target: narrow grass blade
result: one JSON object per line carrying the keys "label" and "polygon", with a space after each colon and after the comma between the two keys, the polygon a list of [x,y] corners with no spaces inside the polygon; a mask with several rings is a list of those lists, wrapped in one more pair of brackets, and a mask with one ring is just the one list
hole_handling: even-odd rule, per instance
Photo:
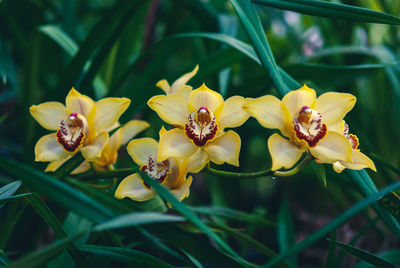
{"label": "narrow grass blade", "polygon": [[57,256],[61,253],[76,240],[85,234],[85,232],[81,232],[73,236],[58,241],[48,246],[31,253],[14,262],[10,263],[6,268],[16,268],[37,267],[42,267],[52,259]]}
{"label": "narrow grass blade", "polygon": [[275,86],[281,95],[287,94],[288,90],[285,84],[282,79],[274,58],[268,43],[266,36],[262,28],[261,23],[249,0],[230,0],[246,32],[262,65],[266,70],[274,83]]}
{"label": "narrow grass blade", "polygon": [[24,181],[38,191],[45,194],[59,204],[70,209],[91,220],[97,222],[101,222],[112,217],[114,213],[104,206],[76,189],[54,178],[27,165],[15,161],[3,156],[0,156],[0,169],[11,176],[19,178]]}
{"label": "narrow grass blade", "polygon": [[[283,200],[278,213],[278,220],[277,218],[278,224],[277,229],[278,243],[281,253],[287,250],[295,244],[294,228],[290,210],[288,199],[285,197]],[[296,266],[297,261],[295,256],[291,256],[288,260],[291,265]]]}
{"label": "narrow grass blade", "polygon": [[165,222],[183,222],[184,218],[180,216],[171,215],[151,212],[142,212],[140,213],[136,212],[134,213],[126,214],[113,219],[102,224],[97,225],[94,229],[94,231],[102,231],[108,229],[110,230],[113,229],[123,228],[147,224]]}
{"label": "narrow grass blade", "polygon": [[396,268],[397,266],[388,261],[381,258],[376,255],[352,246],[346,244],[338,241],[335,241],[336,246],[347,253],[358,258],[359,259],[373,265],[377,267],[388,268]]}
{"label": "narrow grass blade", "polygon": [[316,0],[252,0],[253,2],[267,6],[285,10],[289,10],[301,13],[320,17],[324,17],[336,19],[349,20],[360,22],[364,22],[388,24],[393,24],[397,25],[400,24],[400,18],[392,15],[380,12],[365,8],[338,3]]}
{"label": "narrow grass blade", "polygon": [[97,255],[117,261],[131,264],[136,265],[139,267],[146,267],[153,268],[151,267],[164,268],[171,268],[175,267],[171,265],[162,260],[151,255],[140,251],[126,248],[112,247],[101,246],[91,245],[84,245],[80,246],[80,250],[89,253]]}
{"label": "narrow grass blade", "polygon": [[[6,185],[1,188],[0,189],[0,199],[4,199],[9,197],[11,196],[18,190],[22,183],[21,181],[15,181]],[[1,204],[0,207],[1,209]]]}
{"label": "narrow grass blade", "polygon": [[[251,237],[232,228],[230,228],[224,225],[216,223],[211,223],[211,226],[214,226],[222,230],[239,241],[243,244],[256,250],[269,258],[273,258],[277,256],[277,253]],[[282,262],[278,267],[284,268],[288,268],[293,267],[292,265],[286,262]]]}
{"label": "narrow grass blade", "polygon": [[190,207],[193,211],[201,214],[215,216],[233,220],[237,221],[241,221],[267,226],[276,226],[276,223],[265,219],[259,215],[251,214],[236,210],[225,207],[218,207],[212,206],[214,207]]}
{"label": "narrow grass blade", "polygon": [[219,245],[222,249],[228,253],[233,257],[239,262],[243,264],[248,265],[248,263],[244,260],[234,251],[219,237],[208,227],[202,222],[198,216],[191,211],[189,207],[177,200],[173,194],[163,186],[146,175],[145,173],[141,172],[141,175],[144,181],[154,189],[161,196],[169,202],[172,206],[189,220]]}
{"label": "narrow grass blade", "polygon": [[339,216],[334,219],[328,224],[303,240],[302,241],[281,254],[270,262],[261,267],[273,267],[290,256],[296,254],[300,252],[328,234],[330,232],[338,227],[344,223],[356,214],[363,210],[368,206],[376,202],[378,199],[396,189],[400,187],[400,182],[397,182],[386,187],[380,191],[369,196],[362,201],[356,204]]}

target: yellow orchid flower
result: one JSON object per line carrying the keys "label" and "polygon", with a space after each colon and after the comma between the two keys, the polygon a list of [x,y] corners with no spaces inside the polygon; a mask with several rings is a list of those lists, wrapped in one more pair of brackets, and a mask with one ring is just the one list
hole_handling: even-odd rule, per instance
{"label": "yellow orchid flower", "polygon": [[170,86],[167,80],[164,79],[157,82],[156,86],[162,89],[167,95],[170,94],[178,94],[183,96],[187,99],[189,97],[191,90],[192,92],[192,87],[186,84],[191,78],[197,74],[199,67],[197,64],[194,69],[190,72],[185,74],[179,78]]}
{"label": "yellow orchid flower", "polygon": [[[171,157],[161,161],[157,160],[157,154],[159,145],[157,141],[151,138],[143,138],[132,140],[128,145],[127,150],[134,162],[140,166],[141,170],[147,174],[147,175],[168,187],[177,199],[181,201],[188,196],[190,191],[189,189],[192,182],[192,177],[190,176],[186,178],[187,173],[198,169],[198,159],[199,155],[194,155],[189,158],[177,158]],[[115,193],[115,198],[122,199],[126,197],[136,201],[145,201],[153,198],[157,193],[146,184],[138,173],[135,173],[125,178],[119,185]],[[165,134],[164,128],[160,132],[160,138]]]}
{"label": "yellow orchid flower", "polygon": [[173,94],[154,96],[147,103],[165,122],[178,127],[168,131],[160,137],[160,142],[157,161],[162,161],[171,157],[183,158],[197,154],[199,163],[197,172],[201,170],[208,161],[211,161],[218,164],[228,163],[237,166],[239,165],[238,160],[241,143],[239,135],[235,132],[231,130],[225,132],[224,129],[228,127],[237,127],[243,124],[250,115],[241,108],[246,101],[243,97],[238,96],[234,96],[224,101],[221,95],[214,91],[208,88],[204,84],[197,89],[192,91],[187,99],[181,95],[177,94]]}
{"label": "yellow orchid flower", "polygon": [[73,88],[72,88],[66,98],[66,106],[57,102],[46,102],[39,105],[34,105],[30,107],[30,113],[41,126],[49,130],[57,132],[46,135],[39,139],[35,147],[35,161],[41,161],[50,162],[64,160],[74,154],[79,150],[87,161],[93,161],[101,157],[102,150],[109,140],[109,136],[108,132],[118,127],[118,119],[130,104],[130,100],[126,98],[105,98],[95,102],[87,96],[81,94]]}
{"label": "yellow orchid flower", "polygon": [[376,172],[375,166],[372,160],[361,152],[358,148],[359,144],[359,140],[357,136],[353,134],[349,134],[349,128],[345,121],[343,120],[339,130],[340,130],[350,143],[352,148],[352,161],[350,162],[342,161],[342,160],[334,162],[332,166],[334,170],[338,173],[340,173],[346,168],[357,170],[360,170],[365,168],[369,168]]}
{"label": "yellow orchid flower", "polygon": [[[150,126],[147,122],[140,120],[131,120],[118,129],[109,139],[107,143],[104,147],[101,154],[100,158],[93,161],[93,167],[99,171],[103,171],[109,168],[112,168],[112,165],[115,164],[118,156],[118,151],[121,146],[126,144],[135,136],[142,131]],[[71,172],[71,174],[78,174],[89,170],[91,166],[88,161],[84,161],[84,162]],[[55,161],[51,162],[47,167],[45,171],[48,172],[54,171],[70,158],[70,157],[63,160]]]}
{"label": "yellow orchid flower", "polygon": [[279,129],[283,137],[276,133],[270,136],[268,140],[268,146],[272,160],[272,170],[276,170],[282,168],[291,168],[300,158],[304,152],[308,152],[319,161],[325,163],[333,163],[337,161],[341,161],[352,162],[352,148],[346,137],[336,131],[337,125],[341,123],[344,117],[354,106],[356,99],[353,95],[345,93],[328,92],[316,98],[316,94],[314,90],[305,85],[299,89],[292,91],[285,95],[281,101],[273,96],[264,96],[248,101],[243,108],[245,110],[258,120],[261,125],[267,128],[274,128]]}

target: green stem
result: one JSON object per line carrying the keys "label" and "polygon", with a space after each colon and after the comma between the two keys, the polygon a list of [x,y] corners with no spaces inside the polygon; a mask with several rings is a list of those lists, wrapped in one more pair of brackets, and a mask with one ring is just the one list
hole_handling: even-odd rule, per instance
{"label": "green stem", "polygon": [[81,153],[78,153],[68,160],[57,169],[54,173],[54,177],[58,178],[62,178],[69,174],[71,172],[76,168],[85,160]]}
{"label": "green stem", "polygon": [[273,176],[280,177],[287,177],[292,176],[296,174],[306,166],[313,158],[311,155],[307,155],[298,165],[291,169],[287,171],[275,171],[273,174]]}
{"label": "green stem", "polygon": [[291,169],[286,171],[273,171],[270,169],[265,170],[256,172],[244,173],[233,172],[223,171],[212,168],[208,165],[205,169],[206,172],[212,174],[222,177],[227,177],[248,178],[256,178],[266,176],[281,177],[285,177],[292,176],[296,174],[301,170],[312,160],[312,156],[311,155],[307,155],[298,165]]}

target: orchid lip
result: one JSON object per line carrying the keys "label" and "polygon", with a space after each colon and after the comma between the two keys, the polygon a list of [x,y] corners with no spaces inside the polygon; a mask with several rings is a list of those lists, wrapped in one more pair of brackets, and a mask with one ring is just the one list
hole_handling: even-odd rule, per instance
{"label": "orchid lip", "polygon": [[56,134],[58,143],[63,147],[65,151],[69,152],[74,153],[83,145],[85,139],[87,128],[87,122],[85,118],[81,115],[77,113],[71,113],[68,117],[60,122],[60,128]]}
{"label": "orchid lip", "polygon": [[197,111],[191,113],[188,117],[188,122],[185,126],[185,132],[188,138],[192,140],[195,145],[201,147],[205,145],[215,137],[218,129],[218,127],[216,123],[216,119],[214,115],[208,108],[204,107],[200,107]]}
{"label": "orchid lip", "polygon": [[[159,162],[156,161],[157,157],[153,156],[149,156],[147,164],[141,167],[141,171],[146,173],[149,176],[157,181],[162,185],[165,181],[168,175],[171,171],[171,165],[172,165],[169,159]],[[151,189],[151,186],[147,184],[143,179],[142,183],[147,189]]]}
{"label": "orchid lip", "polygon": [[325,124],[322,124],[321,114],[307,106],[303,106],[300,110],[296,116],[293,121],[293,127],[295,135],[299,140],[303,140],[307,143],[309,147],[315,147],[319,140],[321,140],[325,136],[327,132],[327,128]]}

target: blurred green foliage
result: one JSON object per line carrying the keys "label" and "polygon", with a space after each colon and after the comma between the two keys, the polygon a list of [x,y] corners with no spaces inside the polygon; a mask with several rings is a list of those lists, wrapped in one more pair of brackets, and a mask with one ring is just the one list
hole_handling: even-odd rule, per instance
{"label": "blurred green foliage", "polygon": [[[232,1],[248,14],[248,29],[230,1],[174,0],[131,0],[84,1],[72,0],[1,0],[0,5],[0,187],[0,236],[0,265],[61,267],[82,266],[104,267],[130,265],[137,267],[219,267],[254,266],[267,263],[279,254],[292,251],[279,265],[286,267],[351,267],[359,260],[336,252],[335,246],[370,264],[391,262],[399,265],[399,238],[379,220],[374,220],[376,213],[367,207],[382,196],[374,185],[363,192],[350,176],[334,173],[329,165],[315,172],[311,164],[294,177],[277,179],[270,177],[248,179],[222,178],[204,173],[195,174],[190,197],[170,211],[163,201],[176,202],[164,188],[160,188],[160,196],[144,203],[113,199],[114,187],[106,190],[90,187],[87,182],[72,178],[57,179],[41,172],[46,165],[34,161],[34,144],[45,132],[29,115],[29,106],[47,101],[63,101],[71,86],[95,99],[107,96],[123,96],[132,99],[132,104],[121,119],[122,124],[135,117],[151,122],[151,127],[140,135],[157,138],[163,122],[147,106],[147,99],[162,92],[154,84],[161,79],[172,81],[199,64],[199,73],[188,83],[195,88],[204,83],[227,98],[231,96],[258,97],[266,94],[281,95],[278,76],[291,88],[297,83],[286,75],[283,70],[299,82],[315,88],[319,94],[328,91],[350,92],[357,97],[356,105],[346,118],[350,131],[359,137],[361,150],[375,161],[378,172],[356,173],[369,178],[380,188],[399,181],[400,152],[397,147],[400,136],[400,34],[399,25],[400,2],[387,0],[331,1],[282,0]],[[273,131],[262,128],[253,118],[236,130],[242,138],[239,168],[223,165],[218,169],[240,172],[260,171],[269,168],[271,163],[266,142],[267,138]],[[383,200],[391,212],[398,217],[399,200],[391,194]],[[123,147],[116,167],[126,168],[133,164]],[[256,48],[254,39],[264,44],[264,55]],[[332,232],[336,232],[335,239],[348,244],[325,240]],[[109,184],[113,179],[96,179],[96,184]],[[389,212],[374,205],[379,217]],[[248,30],[259,27],[258,35],[248,35]],[[293,246],[304,239],[311,242]]]}

